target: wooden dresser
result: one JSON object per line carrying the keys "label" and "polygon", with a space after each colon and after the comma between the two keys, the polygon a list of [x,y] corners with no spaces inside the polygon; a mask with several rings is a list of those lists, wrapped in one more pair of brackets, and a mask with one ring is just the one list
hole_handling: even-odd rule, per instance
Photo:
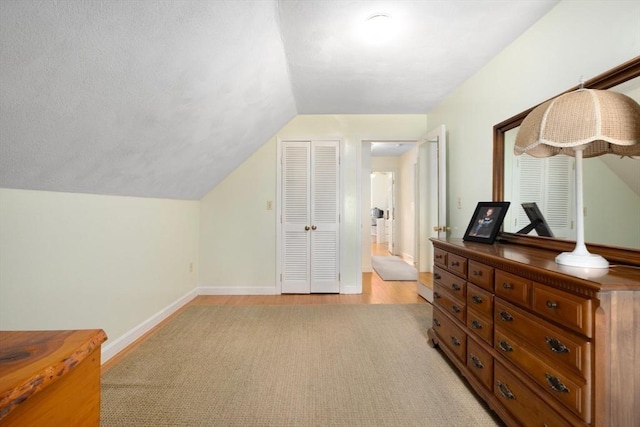
{"label": "wooden dresser", "polygon": [[508,426],[585,426],[640,427],[640,269],[628,266],[613,266],[606,270],[586,270],[560,266],[555,263],[556,252],[506,243],[485,244],[454,239],[444,240],[432,239],[434,247],[434,301],[433,324],[428,333],[434,346],[439,346],[476,391]]}
{"label": "wooden dresser", "polygon": [[101,345],[107,338],[103,330],[91,330],[47,331],[0,331],[0,426],[18,426],[22,427],[35,426],[100,426],[100,353]]}

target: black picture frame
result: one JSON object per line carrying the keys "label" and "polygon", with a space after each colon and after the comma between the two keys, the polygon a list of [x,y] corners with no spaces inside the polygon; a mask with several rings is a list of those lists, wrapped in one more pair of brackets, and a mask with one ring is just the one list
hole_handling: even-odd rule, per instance
{"label": "black picture frame", "polygon": [[511,202],[479,202],[477,205],[463,238],[466,241],[473,241],[490,244],[494,242],[497,235],[501,227],[509,206]]}

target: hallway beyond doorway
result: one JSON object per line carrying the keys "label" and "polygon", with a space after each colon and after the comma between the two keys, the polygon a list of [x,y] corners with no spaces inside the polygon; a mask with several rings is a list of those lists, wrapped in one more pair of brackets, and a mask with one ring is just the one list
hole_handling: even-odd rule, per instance
{"label": "hallway beyond doorway", "polygon": [[[363,273],[363,280],[366,274],[371,274],[372,278],[371,281],[378,281],[387,284],[401,284],[405,286],[410,284],[415,290],[416,281],[384,281],[373,269],[373,273]],[[386,244],[372,243],[371,246],[371,256],[392,256],[389,252]],[[419,274],[421,283],[433,291],[433,274],[429,272],[421,272]],[[364,279],[363,284],[364,286]]]}

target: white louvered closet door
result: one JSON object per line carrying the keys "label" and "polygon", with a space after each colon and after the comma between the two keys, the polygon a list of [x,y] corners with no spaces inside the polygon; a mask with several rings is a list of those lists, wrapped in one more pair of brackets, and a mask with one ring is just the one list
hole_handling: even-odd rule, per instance
{"label": "white louvered closet door", "polygon": [[339,293],[339,214],[338,205],[339,189],[338,185],[339,167],[338,143],[334,141],[312,142],[311,164],[312,168],[311,193],[311,282],[310,287],[312,293]]}
{"label": "white louvered closet door", "polygon": [[283,141],[282,146],[282,203],[281,274],[282,293],[339,293],[339,168],[339,147],[337,141]]}

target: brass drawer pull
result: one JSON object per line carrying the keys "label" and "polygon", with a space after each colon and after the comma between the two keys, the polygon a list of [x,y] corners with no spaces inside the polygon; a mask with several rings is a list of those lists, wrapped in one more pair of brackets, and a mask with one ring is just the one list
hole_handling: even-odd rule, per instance
{"label": "brass drawer pull", "polygon": [[441,325],[438,319],[434,318],[432,324],[436,327],[440,327]]}
{"label": "brass drawer pull", "polygon": [[472,275],[475,276],[482,276],[482,271],[478,271],[474,270],[473,272],[472,270]]}
{"label": "brass drawer pull", "polygon": [[434,273],[434,278],[435,280],[439,280],[441,279],[441,275],[437,273],[435,275]]}
{"label": "brass drawer pull", "polygon": [[470,356],[472,363],[475,367],[479,369],[483,369],[484,367],[484,366],[480,360],[479,358],[472,354]]}
{"label": "brass drawer pull", "polygon": [[505,341],[501,340],[498,343],[499,348],[503,351],[506,352],[511,352],[513,351],[513,347]]}
{"label": "brass drawer pull", "polygon": [[451,266],[456,267],[460,266],[460,263],[457,261],[453,261],[452,263],[451,261]]}
{"label": "brass drawer pull", "polygon": [[559,339],[549,337],[545,337],[545,340],[550,350],[555,353],[569,353],[570,350],[558,340]]}
{"label": "brass drawer pull", "polygon": [[501,393],[505,398],[515,400],[515,396],[509,389],[505,384],[498,380],[497,382],[499,390]]}
{"label": "brass drawer pull", "polygon": [[552,309],[556,309],[558,306],[559,305],[555,302],[548,300],[547,299],[546,304],[547,308]]}
{"label": "brass drawer pull", "polygon": [[507,290],[512,289],[514,288],[513,284],[512,284],[508,282],[503,282],[502,285],[503,288]]}
{"label": "brass drawer pull", "polygon": [[441,296],[438,292],[434,292],[434,298],[436,299],[440,299],[441,297]]}
{"label": "brass drawer pull", "polygon": [[438,259],[442,259],[443,257],[443,255],[436,255],[435,258]]}
{"label": "brass drawer pull", "polygon": [[558,378],[553,376],[548,373],[545,373],[546,378],[550,388],[557,392],[563,393],[567,393],[570,391],[569,390]]}
{"label": "brass drawer pull", "polygon": [[461,289],[460,285],[453,283],[451,286],[454,291],[460,291]]}
{"label": "brass drawer pull", "polygon": [[501,320],[506,322],[510,322],[514,320],[513,316],[509,313],[503,310],[501,310],[499,314]]}
{"label": "brass drawer pull", "polygon": [[471,299],[476,304],[481,304],[483,302],[483,298],[480,297],[476,295],[473,295]]}
{"label": "brass drawer pull", "polygon": [[452,312],[456,313],[460,313],[461,311],[461,309],[457,306],[453,305],[455,306],[452,306],[451,311],[452,309]]}
{"label": "brass drawer pull", "polygon": [[451,341],[454,346],[460,346],[461,344],[459,340],[454,336],[451,336]]}
{"label": "brass drawer pull", "polygon": [[482,324],[476,320],[475,319],[470,323],[472,323],[472,327],[475,329],[480,329],[482,328]]}

